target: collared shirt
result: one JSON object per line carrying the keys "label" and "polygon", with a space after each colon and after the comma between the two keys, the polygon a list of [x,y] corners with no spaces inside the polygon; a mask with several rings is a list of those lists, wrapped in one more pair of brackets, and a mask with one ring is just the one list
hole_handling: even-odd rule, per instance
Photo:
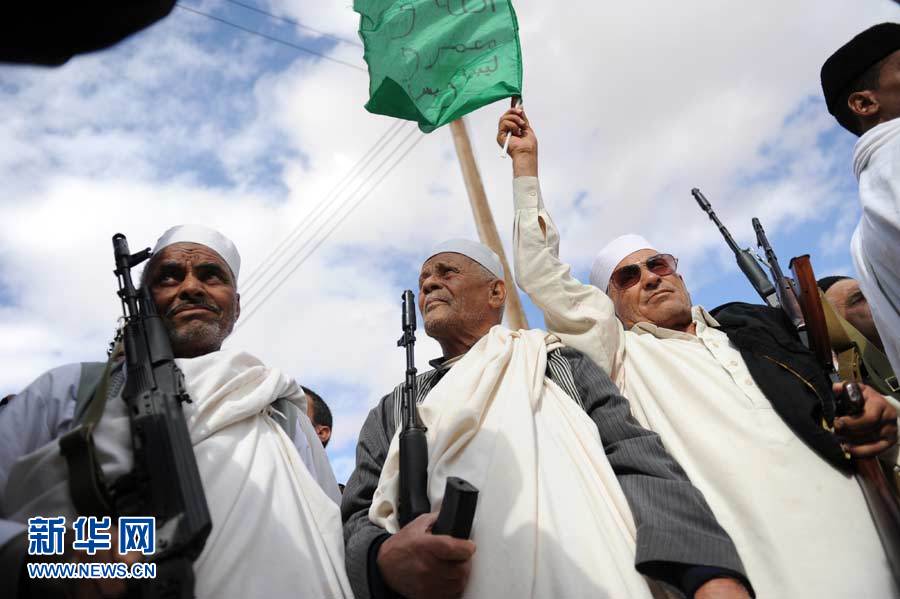
{"label": "collared shirt", "polygon": [[[718,329],[719,323],[701,306],[693,306],[692,311],[693,322],[696,328],[696,334],[692,334],[660,327],[648,322],[638,323],[631,328],[631,332],[638,336],[649,335],[655,339],[679,341],[679,349],[683,353],[682,360],[696,361],[698,367],[706,370],[707,375],[720,379],[718,386],[732,390],[737,388],[744,397],[739,399],[749,402],[749,405],[757,408],[770,407],[770,403],[754,381],[740,352],[730,341],[725,333]],[[719,367],[710,369],[710,357]]]}
{"label": "collared shirt", "polygon": [[710,316],[699,305],[692,310],[697,336],[641,323],[626,331],[616,316],[612,301],[599,289],[573,278],[570,267],[559,260],[559,232],[545,209],[536,177],[521,177],[514,180],[515,206],[514,240],[516,281],[543,312],[548,329],[566,344],[584,352],[607,371],[626,396],[638,421],[655,432],[703,493],[720,522],[734,539],[760,597],[900,597],[857,481],[837,471],[806,446],[781,419],[751,377],[743,358]]}

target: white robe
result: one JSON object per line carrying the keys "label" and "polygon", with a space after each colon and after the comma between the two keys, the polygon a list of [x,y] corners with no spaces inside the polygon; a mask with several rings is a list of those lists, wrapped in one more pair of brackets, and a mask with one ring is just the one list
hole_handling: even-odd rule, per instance
{"label": "white robe", "polygon": [[859,277],[860,286],[870,305],[874,321],[885,347],[885,351],[895,373],[900,373],[900,118],[880,124],[869,130],[858,140],[854,150],[854,171],[858,179],[862,215],[851,240],[851,251]]}
{"label": "white robe", "polygon": [[[197,598],[289,597],[298,595],[327,598],[353,597],[345,571],[341,520],[338,506],[328,497],[310,473],[290,439],[270,415],[270,405],[276,398],[286,398],[303,407],[303,395],[297,384],[278,370],[269,369],[248,353],[224,350],[196,358],[177,360],[193,403],[185,404],[184,411],[214,528],[194,566]],[[18,461],[11,471],[4,502],[13,519],[24,521],[29,515],[66,516],[69,522],[76,516],[67,491],[67,467],[59,452],[58,440],[53,441]],[[132,463],[129,423],[124,401],[111,401],[94,433],[98,459],[105,474],[110,480],[130,470]]]}
{"label": "white robe", "polygon": [[[640,599],[652,597],[648,582],[635,570],[635,529],[630,509],[604,452],[595,423],[546,375],[547,351],[559,346],[558,338],[539,330],[514,332],[496,325],[449,371],[423,402],[419,412],[427,428],[429,455],[428,495],[434,512],[440,507],[447,476],[461,476],[481,490],[471,536],[477,547],[464,597],[568,598],[595,597]],[[398,434],[394,434],[369,513],[370,520],[392,533],[398,530],[396,506],[399,489]]]}
{"label": "white robe", "polygon": [[693,307],[696,336],[666,329],[643,322],[626,331],[616,317],[612,301],[597,287],[579,282],[559,257],[559,232],[543,204],[537,178],[520,176],[514,182],[516,208],[514,240],[517,283],[543,312],[549,330],[569,346],[582,351],[608,372],[630,403],[634,415],[641,424],[659,434],[666,447],[707,500],[716,517],[734,541],[758,597],[827,599],[900,598],[900,590],[894,581],[858,483],[821,459],[783,422],[754,381],[742,356],[703,308]]}

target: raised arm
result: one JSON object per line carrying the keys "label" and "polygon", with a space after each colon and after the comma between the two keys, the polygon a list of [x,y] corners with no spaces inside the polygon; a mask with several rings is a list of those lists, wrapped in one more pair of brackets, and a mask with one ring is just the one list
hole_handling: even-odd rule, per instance
{"label": "raised arm", "polygon": [[512,108],[501,117],[498,134],[498,143],[504,144],[508,132],[512,132],[507,150],[513,162],[515,215],[513,241],[516,282],[543,312],[548,330],[558,335],[564,343],[585,353],[616,380],[624,348],[624,332],[611,300],[597,287],[580,282],[571,274],[571,267],[559,259],[559,232],[543,204],[538,177],[537,138],[521,108]]}

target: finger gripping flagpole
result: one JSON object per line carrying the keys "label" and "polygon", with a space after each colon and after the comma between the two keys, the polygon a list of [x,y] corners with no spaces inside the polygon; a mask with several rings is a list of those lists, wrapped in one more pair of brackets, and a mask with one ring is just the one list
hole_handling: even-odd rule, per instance
{"label": "finger gripping flagpole", "polygon": [[[501,150],[500,157],[502,158],[507,156],[507,152],[512,132],[513,131],[508,131],[503,145]],[[513,102],[513,107],[518,108],[522,106],[522,101],[521,97],[514,97]]]}

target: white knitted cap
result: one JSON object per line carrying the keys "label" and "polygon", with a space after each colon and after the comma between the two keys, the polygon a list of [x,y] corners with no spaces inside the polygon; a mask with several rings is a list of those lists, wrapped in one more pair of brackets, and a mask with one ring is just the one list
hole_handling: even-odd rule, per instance
{"label": "white knitted cap", "polygon": [[452,239],[443,242],[434,247],[425,261],[436,255],[443,253],[457,253],[465,256],[477,262],[493,274],[500,279],[504,279],[504,272],[501,261],[496,253],[485,245],[478,242],[465,239]]}
{"label": "white knitted cap", "polygon": [[156,254],[164,248],[177,243],[193,243],[206,246],[216,252],[225,261],[232,271],[236,282],[239,274],[241,259],[236,247],[232,241],[217,231],[202,225],[193,224],[177,225],[169,229],[159,238],[152,251]]}
{"label": "white knitted cap", "polygon": [[590,283],[604,291],[608,288],[610,278],[617,265],[627,256],[636,251],[644,249],[655,249],[653,245],[642,236],[634,234],[625,234],[611,241],[598,253],[593,263],[590,275]]}

